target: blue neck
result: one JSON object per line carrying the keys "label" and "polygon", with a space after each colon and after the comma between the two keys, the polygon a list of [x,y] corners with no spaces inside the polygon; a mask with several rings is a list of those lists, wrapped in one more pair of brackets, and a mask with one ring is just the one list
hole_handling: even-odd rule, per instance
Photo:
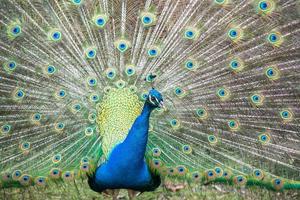
{"label": "blue neck", "polygon": [[155,107],[149,103],[147,102],[146,101],[143,107],[143,109],[140,115],[141,116],[142,115],[148,117],[148,121],[149,120],[151,112],[155,109]]}
{"label": "blue neck", "polygon": [[[122,144],[123,148],[127,149],[130,151],[131,163],[134,164],[142,164],[143,162],[148,138],[149,122],[151,112],[156,108],[147,102],[145,102],[143,109],[141,113],[136,119],[133,124],[126,138]],[[132,163],[132,162],[136,162],[137,163]]]}

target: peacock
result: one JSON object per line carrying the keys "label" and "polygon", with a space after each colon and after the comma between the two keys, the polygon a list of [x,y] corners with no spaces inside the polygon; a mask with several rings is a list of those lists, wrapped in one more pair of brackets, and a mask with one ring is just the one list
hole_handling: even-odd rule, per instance
{"label": "peacock", "polygon": [[[160,176],[152,172],[152,173],[144,159],[147,142],[150,116],[151,112],[156,108],[163,107],[163,100],[161,94],[157,91],[153,89],[149,93],[140,115],[136,118],[123,142],[115,145],[106,162],[97,168],[93,177],[89,177],[89,184],[94,191],[101,192],[110,189],[117,189],[124,188],[131,189],[135,191],[152,191],[158,187],[161,183]],[[133,192],[129,193],[131,198]]]}
{"label": "peacock", "polygon": [[20,195],[15,199],[79,199],[83,196],[109,194],[115,199],[120,189],[126,189],[131,198],[138,192],[153,191],[169,183],[191,185],[223,184],[235,188],[262,188],[275,191],[300,190],[300,2],[296,0],[0,0],[0,181],[1,199],[13,199],[11,195]]}

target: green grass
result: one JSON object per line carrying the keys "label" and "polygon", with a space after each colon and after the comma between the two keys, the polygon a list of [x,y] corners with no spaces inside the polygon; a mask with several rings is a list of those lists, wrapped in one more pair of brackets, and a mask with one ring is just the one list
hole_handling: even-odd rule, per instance
{"label": "green grass", "polygon": [[[217,184],[205,185],[196,185],[196,184],[176,192],[172,192],[168,191],[162,187],[159,187],[155,192],[146,192],[139,195],[135,200],[270,200],[300,200],[300,190],[288,190],[281,192],[277,192],[259,188],[260,187],[242,188],[238,188],[231,186]],[[105,199],[103,200],[113,199],[110,197],[106,197],[90,190],[86,182],[84,181],[76,181],[76,188],[73,183],[52,185],[51,189],[49,188],[30,187],[24,188],[8,188],[0,190],[0,200],[12,200],[27,199],[31,200],[35,199],[44,200],[97,200]],[[123,200],[129,199],[126,190],[121,190],[118,199]]]}
{"label": "green grass", "polygon": [[287,200],[300,199],[300,191],[295,191],[297,190],[292,191],[276,192],[258,188],[235,188],[222,185],[210,185],[206,186],[195,186],[191,188],[187,188],[177,192],[170,192],[166,191],[162,188],[160,188],[156,191],[151,193],[145,193],[140,195],[137,199],[146,200],[155,199],[164,200],[162,199],[182,200],[186,199],[187,200],[191,199],[192,200],[249,200],[263,200],[276,199],[280,200],[287,199]]}

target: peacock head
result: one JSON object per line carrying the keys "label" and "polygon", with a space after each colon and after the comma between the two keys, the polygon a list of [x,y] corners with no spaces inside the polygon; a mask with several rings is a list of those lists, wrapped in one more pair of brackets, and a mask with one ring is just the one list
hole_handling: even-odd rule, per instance
{"label": "peacock head", "polygon": [[153,88],[151,89],[153,90],[150,90],[147,98],[147,102],[154,107],[158,107],[163,108],[163,99],[162,94]]}

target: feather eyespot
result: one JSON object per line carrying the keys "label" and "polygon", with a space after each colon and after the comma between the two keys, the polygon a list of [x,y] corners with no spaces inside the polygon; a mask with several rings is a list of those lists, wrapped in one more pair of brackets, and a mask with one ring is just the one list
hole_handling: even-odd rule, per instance
{"label": "feather eyespot", "polygon": [[117,80],[119,81],[115,82],[115,86],[119,89],[121,89],[125,87],[127,83],[126,82],[122,80]]}
{"label": "feather eyespot", "polygon": [[176,170],[172,167],[168,167],[167,170],[168,175],[172,176],[176,174]]}
{"label": "feather eyespot", "polygon": [[11,174],[7,172],[5,172],[1,174],[1,177],[3,181],[10,181],[12,178]]}
{"label": "feather eyespot", "polygon": [[15,170],[12,174],[12,179],[16,181],[19,180],[19,179],[22,175],[22,171],[20,170]]}
{"label": "feather eyespot", "polygon": [[16,62],[12,61],[11,60],[8,64],[8,65],[11,70],[15,69],[16,66]]}
{"label": "feather eyespot", "polygon": [[267,35],[267,40],[272,46],[277,47],[281,46],[281,45],[283,42],[283,38],[280,32],[276,31],[275,31],[271,32],[271,33]]}
{"label": "feather eyespot", "polygon": [[63,89],[58,89],[55,93],[54,95],[56,99],[60,100],[63,99],[66,95],[66,91]]}
{"label": "feather eyespot", "polygon": [[184,67],[189,70],[192,71],[196,70],[198,68],[198,64],[197,61],[191,58],[185,61],[187,62],[184,63]]}
{"label": "feather eyespot", "polygon": [[208,136],[208,140],[210,144],[210,145],[214,145],[217,144],[218,140],[216,136],[214,135],[210,135]]}
{"label": "feather eyespot", "polygon": [[150,24],[152,21],[151,17],[147,16],[144,16],[142,20],[144,24]]}
{"label": "feather eyespot", "polygon": [[108,68],[105,72],[107,78],[111,80],[113,80],[116,76],[116,70],[113,68]]}
{"label": "feather eyespot", "polygon": [[69,181],[74,179],[74,173],[70,171],[65,171],[67,172],[64,172],[62,176],[64,180]]}
{"label": "feather eyespot", "polygon": [[93,128],[89,127],[88,126],[85,130],[85,134],[86,136],[90,136],[93,135],[94,131]]}
{"label": "feather eyespot", "polygon": [[11,129],[11,125],[7,124],[5,124],[1,126],[1,132],[2,134],[6,134],[10,133]]}
{"label": "feather eyespot", "polygon": [[152,164],[153,168],[157,169],[161,167],[162,165],[162,164],[161,160],[157,159],[152,159]]}
{"label": "feather eyespot", "polygon": [[40,177],[36,177],[34,183],[35,181],[35,185],[40,186],[46,186],[46,179],[47,181],[46,177],[38,176]]}
{"label": "feather eyespot", "polygon": [[175,95],[180,98],[181,98],[185,97],[187,93],[186,92],[183,88],[179,87],[175,87],[174,90]]}
{"label": "feather eyespot", "polygon": [[50,76],[56,73],[57,70],[55,66],[51,65],[47,65],[49,66],[46,66],[45,71],[46,74]]}
{"label": "feather eyespot", "polygon": [[206,109],[207,108],[201,107],[197,109],[196,112],[197,118],[201,119],[199,120],[203,120],[207,119],[208,115],[208,113]]}
{"label": "feather eyespot", "polygon": [[240,42],[243,38],[244,37],[244,33],[242,29],[240,27],[233,25],[232,26],[228,31],[227,34],[228,36],[231,40],[232,41],[235,43],[236,43]]}
{"label": "feather eyespot", "polygon": [[94,59],[96,56],[97,55],[97,51],[96,47],[89,47],[85,49],[84,53],[86,58],[89,59]]}
{"label": "feather eyespot", "polygon": [[187,170],[185,166],[181,165],[180,165],[176,167],[178,175],[182,176],[186,174]]}
{"label": "feather eyespot", "polygon": [[215,167],[214,169],[217,177],[219,177],[223,176],[223,170],[219,167]]}
{"label": "feather eyespot", "polygon": [[205,173],[207,180],[211,180],[215,179],[216,175],[215,170],[209,169],[208,171],[207,169]]}
{"label": "feather eyespot", "polygon": [[51,30],[48,34],[48,37],[50,41],[55,42],[57,42],[61,40],[62,39],[62,35],[61,31],[55,29]]}
{"label": "feather eyespot", "polygon": [[270,142],[271,138],[270,133],[267,131],[263,133],[259,133],[258,137],[258,141],[263,145],[266,145]]}
{"label": "feather eyespot", "polygon": [[27,174],[23,174],[19,179],[20,184],[24,186],[27,186],[31,184],[31,176],[30,176]]}
{"label": "feather eyespot", "polygon": [[10,74],[16,69],[17,65],[17,63],[15,61],[11,60],[9,61],[4,63],[3,66],[4,70],[9,74]]}
{"label": "feather eyespot", "polygon": [[20,22],[11,22],[7,27],[7,34],[9,38],[13,40],[14,39],[22,34],[22,27]]}
{"label": "feather eyespot", "polygon": [[65,126],[65,124],[61,122],[59,122],[55,124],[55,130],[58,132],[62,132],[64,130]]}
{"label": "feather eyespot", "polygon": [[233,178],[234,183],[237,185],[242,186],[246,185],[247,181],[247,180],[244,176],[240,175],[236,176]]}
{"label": "feather eyespot", "polygon": [[192,175],[192,179],[195,181],[199,181],[201,177],[199,173],[200,172],[193,172]]}
{"label": "feather eyespot", "polygon": [[138,89],[137,88],[136,86],[132,85],[128,87],[130,88],[129,89],[132,93],[136,93]]}
{"label": "feather eyespot", "polygon": [[150,74],[147,74],[145,79],[146,81],[152,83],[150,82],[154,82],[156,77],[157,77],[157,75],[152,73],[148,73]]}
{"label": "feather eyespot", "polygon": [[20,102],[23,100],[26,94],[24,90],[20,88],[16,89],[13,93],[13,97],[15,101]]}
{"label": "feather eyespot", "polygon": [[240,128],[239,121],[237,120],[232,119],[234,120],[229,120],[227,124],[228,124],[229,129],[232,131],[236,131]]}
{"label": "feather eyespot", "polygon": [[147,53],[149,58],[154,58],[160,55],[161,51],[161,49],[157,46],[152,46],[148,49]]}
{"label": "feather eyespot", "polygon": [[279,190],[281,190],[282,189],[284,185],[284,181],[283,180],[279,178],[276,178],[272,180],[272,182],[274,189]]}
{"label": "feather eyespot", "polygon": [[223,177],[227,180],[229,180],[230,179],[232,175],[231,171],[224,170],[223,173]]}
{"label": "feather eyespot", "polygon": [[89,77],[88,79],[87,77],[87,84],[91,87],[93,87],[97,85],[97,79],[93,77]]}
{"label": "feather eyespot", "polygon": [[182,151],[186,154],[191,154],[193,150],[192,149],[190,146],[191,145],[185,145],[183,146],[182,147]]}
{"label": "feather eyespot", "polygon": [[33,123],[38,124],[39,124],[42,118],[42,115],[39,113],[34,113],[31,118]]}
{"label": "feather eyespot", "polygon": [[31,146],[30,142],[24,142],[20,143],[19,147],[21,151],[23,151],[24,154],[28,154],[31,147]]}
{"label": "feather eyespot", "polygon": [[82,107],[83,106],[79,103],[73,103],[70,108],[73,113],[75,114],[81,111]]}
{"label": "feather eyespot", "polygon": [[50,174],[49,174],[52,179],[59,179],[61,176],[61,170],[58,168],[53,168],[50,170]]}
{"label": "feather eyespot", "polygon": [[81,164],[80,168],[82,172],[89,172],[90,168],[89,163],[84,163],[82,164]]}
{"label": "feather eyespot", "polygon": [[259,3],[259,8],[264,11],[267,10],[267,9],[269,6],[267,2],[266,1],[262,1],[260,2]]}
{"label": "feather eyespot", "polygon": [[171,127],[175,130],[179,128],[180,128],[180,124],[179,120],[175,119],[171,119],[169,123],[170,123]]}
{"label": "feather eyespot", "polygon": [[56,164],[60,162],[62,158],[61,154],[57,154],[52,157],[52,161],[55,165]]}
{"label": "feather eyespot", "polygon": [[158,148],[153,148],[152,151],[152,156],[157,157],[159,157],[161,154],[161,150]]}
{"label": "feather eyespot", "polygon": [[88,116],[88,120],[92,123],[94,123],[96,121],[97,115],[94,113],[90,113]]}
{"label": "feather eyespot", "polygon": [[148,92],[147,91],[143,91],[140,95],[140,99],[144,101],[146,101],[148,98]]}
{"label": "feather eyespot", "polygon": [[116,41],[115,40],[114,44],[117,49],[122,53],[126,52],[131,46],[131,44],[128,40],[122,39],[120,39]]}
{"label": "feather eyespot", "polygon": [[185,65],[187,69],[192,69],[194,67],[194,63],[191,61],[186,62],[186,65]]}
{"label": "feather eyespot", "polygon": [[293,113],[292,111],[288,109],[283,109],[285,110],[280,111],[280,117],[282,118],[283,122],[289,122],[293,120]]}
{"label": "feather eyespot", "polygon": [[214,3],[221,6],[224,6],[228,4],[230,0],[214,0]]}
{"label": "feather eyespot", "polygon": [[12,27],[11,32],[14,36],[18,36],[21,32],[21,27],[18,25],[14,25],[16,26]]}
{"label": "feather eyespot", "polygon": [[252,94],[249,98],[250,98],[250,103],[254,106],[258,106],[256,107],[261,106],[262,106],[264,102],[264,97],[263,95],[259,93],[254,93],[256,94]]}
{"label": "feather eyespot", "polygon": [[243,70],[245,66],[244,65],[243,61],[239,58],[235,58],[231,60],[229,64],[229,66],[231,70],[232,71],[236,73],[237,73]]}
{"label": "feather eyespot", "polygon": [[78,5],[82,4],[84,0],[71,0],[74,5]]}
{"label": "feather eyespot", "polygon": [[103,14],[99,14],[101,15],[97,15],[93,17],[93,21],[96,27],[100,28],[104,28],[108,20],[108,16]]}
{"label": "feather eyespot", "polygon": [[238,33],[236,29],[230,29],[228,35],[229,33],[230,38],[234,39],[235,38],[238,36]]}
{"label": "feather eyespot", "polygon": [[125,72],[128,77],[130,77],[134,75],[135,73],[135,67],[132,65],[127,65],[125,69]]}
{"label": "feather eyespot", "polygon": [[253,175],[256,179],[261,180],[264,178],[264,174],[262,170],[258,169],[254,169],[256,170],[253,170]]}
{"label": "feather eyespot", "polygon": [[89,98],[90,102],[93,103],[97,103],[100,99],[99,95],[97,94],[91,94]]}
{"label": "feather eyespot", "polygon": [[217,95],[220,99],[221,101],[225,101],[229,99],[230,97],[230,93],[229,89],[228,89],[224,87],[220,87],[222,88],[217,89]]}
{"label": "feather eyespot", "polygon": [[187,27],[186,29],[185,27],[184,34],[184,38],[190,40],[196,40],[199,36],[199,30],[193,27]]}
{"label": "feather eyespot", "polygon": [[280,78],[280,76],[279,69],[275,66],[269,66],[271,67],[266,67],[265,70],[265,74],[268,79],[272,81],[274,81]]}
{"label": "feather eyespot", "polygon": [[144,27],[149,27],[155,25],[156,23],[157,18],[156,15],[150,12],[142,12],[140,18],[142,23]]}
{"label": "feather eyespot", "polygon": [[257,2],[256,7],[257,13],[263,16],[268,16],[272,14],[276,7],[276,5],[274,1],[272,0],[262,0]]}
{"label": "feather eyespot", "polygon": [[89,162],[89,158],[86,156],[81,159],[81,164],[88,164]]}

